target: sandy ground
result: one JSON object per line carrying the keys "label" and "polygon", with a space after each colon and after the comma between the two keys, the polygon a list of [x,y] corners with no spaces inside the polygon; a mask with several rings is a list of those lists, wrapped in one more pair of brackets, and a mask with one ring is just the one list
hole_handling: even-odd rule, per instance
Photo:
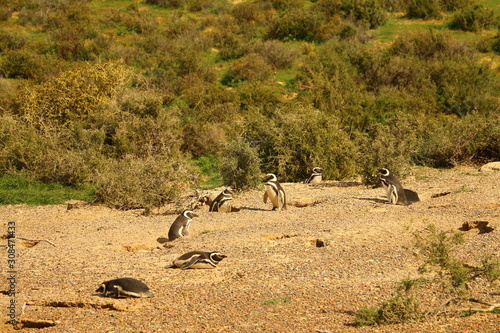
{"label": "sandy ground", "polygon": [[[357,328],[353,326],[355,312],[364,307],[375,307],[394,296],[397,283],[408,277],[418,277],[417,267],[423,262],[412,254],[413,234],[433,223],[438,229],[465,233],[466,242],[460,246],[458,255],[471,264],[477,264],[487,253],[500,258],[500,172],[481,172],[473,168],[459,168],[443,171],[416,167],[412,176],[402,180],[403,186],[417,192],[421,200],[409,206],[394,206],[386,203],[382,189],[366,187],[355,183],[326,181],[318,186],[283,183],[290,204],[287,211],[271,211],[271,205],[262,203],[263,190],[235,195],[234,205],[242,207],[238,213],[213,213],[200,210],[192,223],[189,236],[161,245],[156,239],[166,236],[176,215],[143,216],[140,211],[118,211],[106,207],[85,205],[69,210],[66,205],[32,207],[22,206],[0,206],[0,234],[7,235],[8,221],[15,221],[17,237],[50,240],[35,242],[16,240],[15,284],[16,320],[26,323],[22,332],[331,332],[500,332],[500,314],[478,313],[464,318],[441,315],[416,323]],[[102,281],[128,276],[143,280],[154,293],[154,298],[136,299],[116,299],[100,297],[94,291]],[[177,256],[192,250],[219,251],[228,256],[214,270],[166,269]],[[9,291],[7,251],[1,261],[0,306],[0,332],[12,332],[12,326],[5,324],[8,320]],[[486,221],[497,230],[481,234],[475,229],[465,232],[458,230],[464,222]],[[490,303],[500,303],[500,289],[481,288],[472,296]],[[438,302],[443,297],[433,291],[433,295],[422,295],[426,302]],[[8,244],[4,236],[0,244]],[[469,304],[475,308],[485,305]],[[477,286],[485,284],[479,279]]]}

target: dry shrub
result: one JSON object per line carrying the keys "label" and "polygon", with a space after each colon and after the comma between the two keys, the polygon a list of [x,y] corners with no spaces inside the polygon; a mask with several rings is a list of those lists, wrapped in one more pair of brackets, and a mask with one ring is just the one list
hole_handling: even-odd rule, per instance
{"label": "dry shrub", "polygon": [[243,22],[247,22],[252,23],[254,22],[262,24],[266,23],[270,18],[274,12],[269,10],[270,5],[268,3],[260,2],[243,2],[235,4],[230,11],[231,15],[235,17],[238,21]]}
{"label": "dry shrub", "polygon": [[255,53],[250,53],[235,61],[230,64],[230,69],[225,80],[226,81],[234,83],[242,81],[265,81],[269,79],[272,73],[272,69],[270,65],[267,64],[263,57]]}
{"label": "dry shrub", "polygon": [[257,42],[250,47],[250,53],[256,53],[260,55],[274,70],[286,68],[291,66],[294,61],[300,56],[296,49],[285,45],[283,42],[273,40],[271,41],[261,41]]}
{"label": "dry shrub", "polygon": [[0,129],[0,139],[4,145],[0,151],[0,160],[5,173],[20,171],[28,172],[32,176],[45,182],[56,182],[67,185],[80,185],[92,180],[92,174],[99,162],[100,155],[93,147],[104,139],[104,133],[97,131],[78,136],[83,146],[76,150],[73,145],[72,130],[64,128],[47,128],[43,131],[35,128],[31,125],[19,120],[12,116],[7,115],[2,118],[2,125]]}
{"label": "dry shrub", "polygon": [[127,90],[120,98],[119,102],[121,110],[130,113],[135,114],[139,116],[144,117],[148,116],[156,118],[160,114],[162,107],[163,98],[161,94],[153,91],[145,90],[147,91],[135,90]]}
{"label": "dry shrub", "polygon": [[169,155],[165,154],[140,159],[132,155],[126,155],[123,159],[117,160],[113,159],[107,160],[95,178],[96,192],[96,200],[103,202],[121,209],[149,208],[158,207],[177,198],[192,185],[197,181],[197,175],[192,166],[185,162],[182,156]]}
{"label": "dry shrub", "polygon": [[21,94],[20,112],[26,120],[35,124],[41,124],[52,120],[62,124],[70,121],[84,119],[92,116],[98,111],[99,105],[107,102],[118,95],[125,86],[130,76],[130,70],[120,62],[109,62],[95,64],[60,73],[54,80],[46,82],[40,85],[28,85]]}

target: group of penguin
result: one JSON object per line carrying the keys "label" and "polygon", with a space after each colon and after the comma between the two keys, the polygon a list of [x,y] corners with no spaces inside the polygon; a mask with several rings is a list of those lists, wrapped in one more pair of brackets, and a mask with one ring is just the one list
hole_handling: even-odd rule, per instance
{"label": "group of penguin", "polygon": [[[103,296],[119,298],[124,297],[152,297],[153,295],[148,286],[141,281],[130,277],[126,277],[103,282],[96,291]],[[180,256],[172,262],[171,268],[177,267],[182,269],[197,268],[205,269],[210,268],[215,268],[221,260],[227,257],[219,252],[191,251]],[[405,191],[395,176],[388,169],[385,168],[377,170],[381,173],[381,181],[386,192],[387,200],[392,204],[407,205],[408,203],[405,195]],[[269,198],[273,206],[272,210],[286,210],[286,197],[285,192],[274,174],[267,174],[262,178],[266,182],[263,200],[265,204]],[[182,212],[172,224],[169,230],[168,236],[169,242],[189,234],[189,227],[193,218],[199,216],[191,210],[187,209]],[[204,202],[209,204],[209,211],[217,212],[232,199],[232,190],[228,188],[223,191],[213,200]],[[304,182],[308,184],[319,184],[322,180],[322,173],[323,169],[319,167],[315,167]]]}

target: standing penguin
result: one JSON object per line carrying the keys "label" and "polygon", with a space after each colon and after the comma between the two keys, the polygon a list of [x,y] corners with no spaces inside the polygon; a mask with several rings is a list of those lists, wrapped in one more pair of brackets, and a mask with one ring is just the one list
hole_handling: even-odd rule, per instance
{"label": "standing penguin", "polygon": [[100,287],[95,291],[103,294],[102,295],[106,297],[112,296],[116,298],[125,297],[152,297],[153,295],[148,286],[141,281],[129,277],[125,277],[103,282]]}
{"label": "standing penguin", "polygon": [[273,210],[287,210],[286,203],[286,198],[284,190],[278,181],[276,176],[273,174],[268,174],[262,178],[266,181],[265,188],[266,188],[263,199],[264,203],[267,203],[267,199],[269,198],[273,205]]}
{"label": "standing penguin", "polygon": [[308,175],[308,177],[304,182],[304,183],[313,184],[317,184],[321,183],[322,179],[322,173],[323,169],[319,167],[315,167],[314,169],[313,167],[312,173]]}
{"label": "standing penguin", "polygon": [[192,251],[182,255],[178,258],[174,260],[172,264],[171,268],[179,267],[182,269],[195,268],[202,269],[206,269],[215,268],[220,261],[227,257],[219,252]]}
{"label": "standing penguin", "polygon": [[[224,205],[228,207],[228,201],[233,200],[232,196],[233,192],[230,188],[227,188],[219,194],[213,201],[211,204],[210,209],[209,211],[214,212],[218,212],[224,210],[220,208]],[[223,211],[227,211],[227,208],[226,210]],[[230,207],[229,210],[230,212]]]}
{"label": "standing penguin", "polygon": [[168,237],[169,241],[172,241],[178,238],[185,236],[189,234],[188,230],[193,217],[198,217],[193,211],[189,210],[184,210],[176,219],[171,226],[169,230]]}
{"label": "standing penguin", "polygon": [[387,197],[390,203],[395,204],[404,205],[408,205],[404,189],[395,176],[386,168],[383,168],[378,170],[381,174],[381,180],[383,185],[386,190]]}

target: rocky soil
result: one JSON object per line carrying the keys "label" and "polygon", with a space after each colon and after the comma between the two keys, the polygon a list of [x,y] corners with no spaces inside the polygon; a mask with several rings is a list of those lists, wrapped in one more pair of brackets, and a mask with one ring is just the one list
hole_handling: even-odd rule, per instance
{"label": "rocky soil", "polygon": [[[0,206],[0,234],[6,235],[9,220],[16,223],[16,236],[40,241],[16,240],[16,319],[24,325],[21,332],[321,332],[500,332],[500,314],[477,313],[467,317],[452,316],[456,308],[446,305],[438,316],[429,316],[424,322],[361,328],[353,327],[354,313],[364,307],[377,307],[395,295],[395,288],[403,279],[418,277],[417,268],[423,261],[413,255],[414,233],[423,233],[431,223],[441,230],[465,233],[465,242],[456,254],[467,263],[475,266],[487,254],[500,257],[500,171],[482,172],[469,167],[443,171],[424,168],[414,168],[412,176],[402,180],[403,187],[418,192],[420,201],[407,206],[387,205],[382,189],[363,186],[356,182],[326,181],[319,185],[283,183],[289,202],[289,209],[278,213],[262,202],[263,190],[237,194],[233,202],[241,210],[230,213],[213,213],[201,210],[192,223],[189,236],[161,245],[157,239],[166,236],[176,214],[143,216],[140,211],[120,211],[101,206],[80,205],[68,210],[67,205],[31,207],[25,206]],[[146,282],[154,294],[154,298],[134,299],[103,298],[94,292],[102,281],[127,276]],[[227,256],[216,269],[206,270],[165,268],[178,256],[192,250],[220,251]],[[9,285],[8,281],[7,252],[3,252],[0,274],[0,332],[14,331],[8,323]],[[500,288],[488,288],[482,277],[472,284],[474,291],[471,296],[489,303],[500,303]],[[423,307],[441,304],[446,298],[439,289],[420,289]],[[486,221],[495,231],[481,233],[476,229],[459,231],[464,222]],[[488,307],[481,304],[469,302],[457,307]],[[7,245],[5,235],[0,244]]]}

